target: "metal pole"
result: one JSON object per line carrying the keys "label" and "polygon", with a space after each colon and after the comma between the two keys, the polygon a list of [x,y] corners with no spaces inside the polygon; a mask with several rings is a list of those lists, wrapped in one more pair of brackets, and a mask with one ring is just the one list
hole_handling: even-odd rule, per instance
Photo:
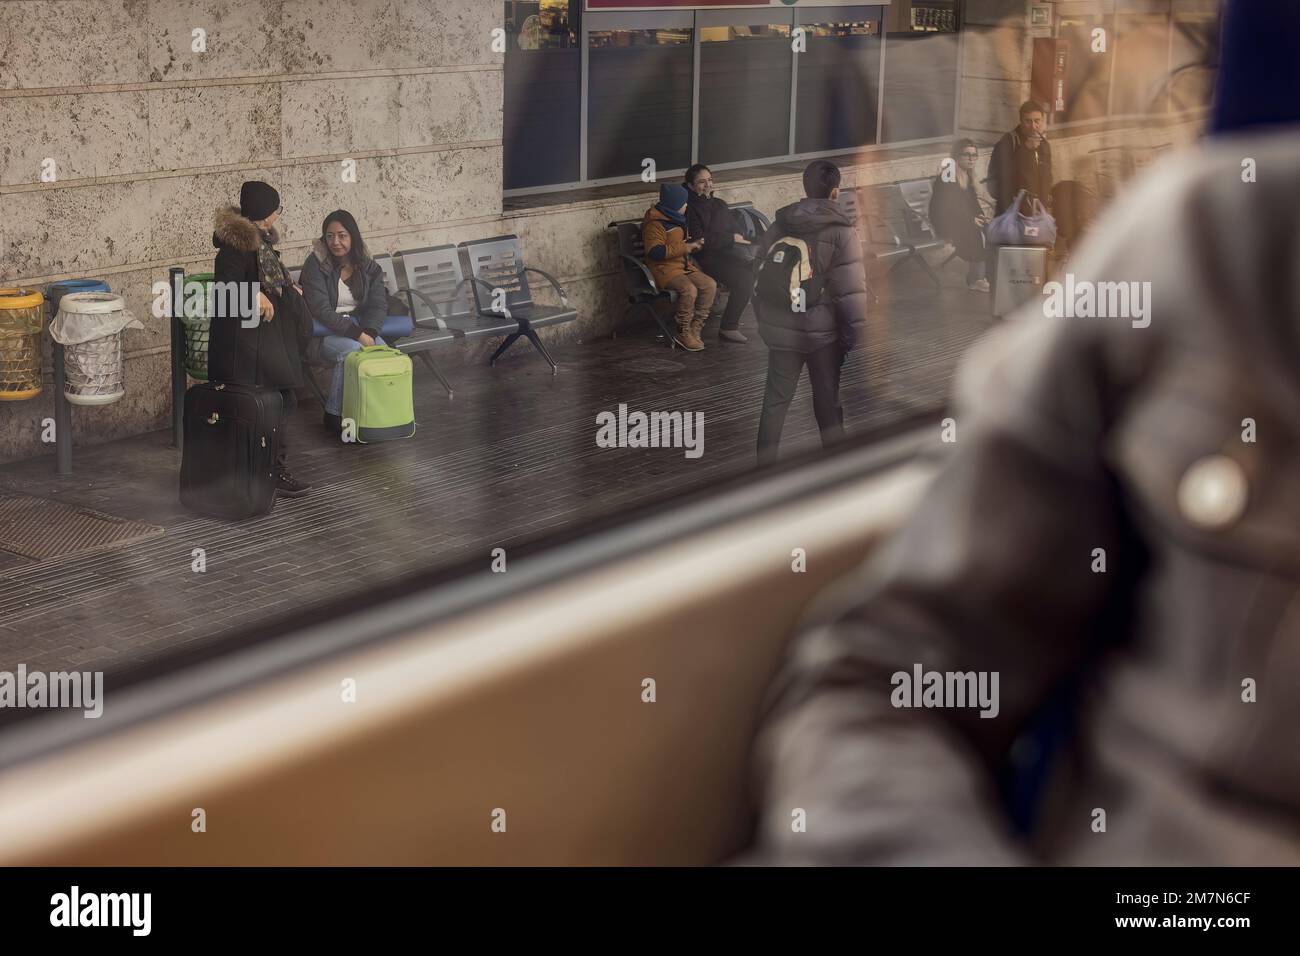
{"label": "metal pole", "polygon": [[181,449],[183,445],[183,417],[184,399],[187,381],[184,362],[185,354],[184,330],[181,320],[183,309],[184,268],[174,267],[169,270],[172,293],[170,327],[171,333],[172,437],[171,448]]}
{"label": "metal pole", "polygon": [[699,162],[699,133],[700,99],[701,57],[702,51],[700,35],[699,13],[695,12],[692,24],[692,69],[693,73],[692,82],[692,111],[690,160],[688,166]]}
{"label": "metal pole", "polygon": [[56,342],[53,345],[53,357],[55,422],[56,474],[62,478],[72,475],[72,436],[70,406],[65,393],[65,359],[64,346]]}

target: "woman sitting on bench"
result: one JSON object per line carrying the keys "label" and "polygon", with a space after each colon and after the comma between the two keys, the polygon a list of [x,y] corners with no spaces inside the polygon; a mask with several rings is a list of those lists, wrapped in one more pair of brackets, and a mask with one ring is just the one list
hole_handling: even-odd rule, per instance
{"label": "woman sitting on bench", "polygon": [[354,217],[348,211],[336,210],[324,220],[321,238],[316,240],[301,272],[300,283],[312,317],[332,334],[313,339],[308,354],[309,359],[321,358],[333,365],[333,380],[326,400],[324,424],[335,432],[342,428],[341,413],[344,383],[344,368],[347,355],[366,346],[387,344],[378,336],[388,312],[388,298],[382,268],[368,254]]}
{"label": "woman sitting on bench", "polygon": [[974,170],[978,159],[978,147],[972,139],[958,139],[949,154],[956,164],[952,176],[943,174],[935,178],[930,207],[930,219],[937,236],[953,243],[958,256],[968,262],[967,285],[972,291],[989,292],[986,261],[987,257],[984,229],[988,219],[977,195]]}

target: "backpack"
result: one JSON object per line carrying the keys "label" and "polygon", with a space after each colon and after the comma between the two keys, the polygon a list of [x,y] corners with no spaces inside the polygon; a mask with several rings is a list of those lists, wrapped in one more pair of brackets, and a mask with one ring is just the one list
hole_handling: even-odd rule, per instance
{"label": "backpack", "polygon": [[355,441],[362,444],[413,437],[416,427],[413,405],[412,363],[410,357],[397,349],[376,345],[348,353],[344,366],[344,386],[341,418],[352,420],[355,426]]}
{"label": "backpack", "polygon": [[770,245],[758,266],[754,292],[760,301],[767,307],[787,313],[804,313],[819,303],[824,287],[824,279],[814,272],[811,250],[806,240],[782,235]]}

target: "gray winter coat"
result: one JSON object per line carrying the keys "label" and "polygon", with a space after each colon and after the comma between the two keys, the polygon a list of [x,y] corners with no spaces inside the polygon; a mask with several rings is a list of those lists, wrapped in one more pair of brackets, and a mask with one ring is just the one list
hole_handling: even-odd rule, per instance
{"label": "gray winter coat", "polygon": [[770,308],[755,299],[755,311],[761,336],[769,348],[809,353],[838,340],[847,350],[857,342],[866,322],[867,296],[865,270],[860,239],[854,227],[855,221],[832,200],[806,198],[777,211],[774,222],[760,241],[756,256],[761,259],[769,246],[782,236],[801,238],[809,245],[815,274],[824,277],[824,287],[818,302],[803,313]]}
{"label": "gray winter coat", "polygon": [[[1077,282],[1150,281],[1150,324],[1139,318],[1046,318],[1041,303],[1027,308],[973,350],[958,380],[954,443],[936,442],[940,473],[900,534],[810,615],[778,680],[755,748],[762,815],[755,861],[880,864],[1300,864],[1300,308],[1300,237],[1294,205],[1300,193],[1300,134],[1287,133],[1224,144],[1161,162],[1104,217],[1069,268]],[[897,707],[895,674],[927,671],[999,674],[998,716],[984,719],[977,708]],[[1023,836],[1012,828],[1011,783],[1031,779],[1034,766],[1046,771]],[[1015,747],[1033,731],[1058,730],[1055,746]],[[1244,156],[1258,161],[1258,182],[1243,183]],[[792,808],[806,810],[806,832],[791,832]]]}

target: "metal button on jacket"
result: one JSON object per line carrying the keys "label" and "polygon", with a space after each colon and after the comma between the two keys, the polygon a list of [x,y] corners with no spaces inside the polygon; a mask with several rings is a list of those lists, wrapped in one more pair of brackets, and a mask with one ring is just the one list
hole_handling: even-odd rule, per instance
{"label": "metal button on jacket", "polygon": [[1185,518],[1193,524],[1206,529],[1223,529],[1235,523],[1244,513],[1248,497],[1248,482],[1242,466],[1233,458],[1222,455],[1211,455],[1197,461],[1184,473],[1178,488],[1178,507]]}

